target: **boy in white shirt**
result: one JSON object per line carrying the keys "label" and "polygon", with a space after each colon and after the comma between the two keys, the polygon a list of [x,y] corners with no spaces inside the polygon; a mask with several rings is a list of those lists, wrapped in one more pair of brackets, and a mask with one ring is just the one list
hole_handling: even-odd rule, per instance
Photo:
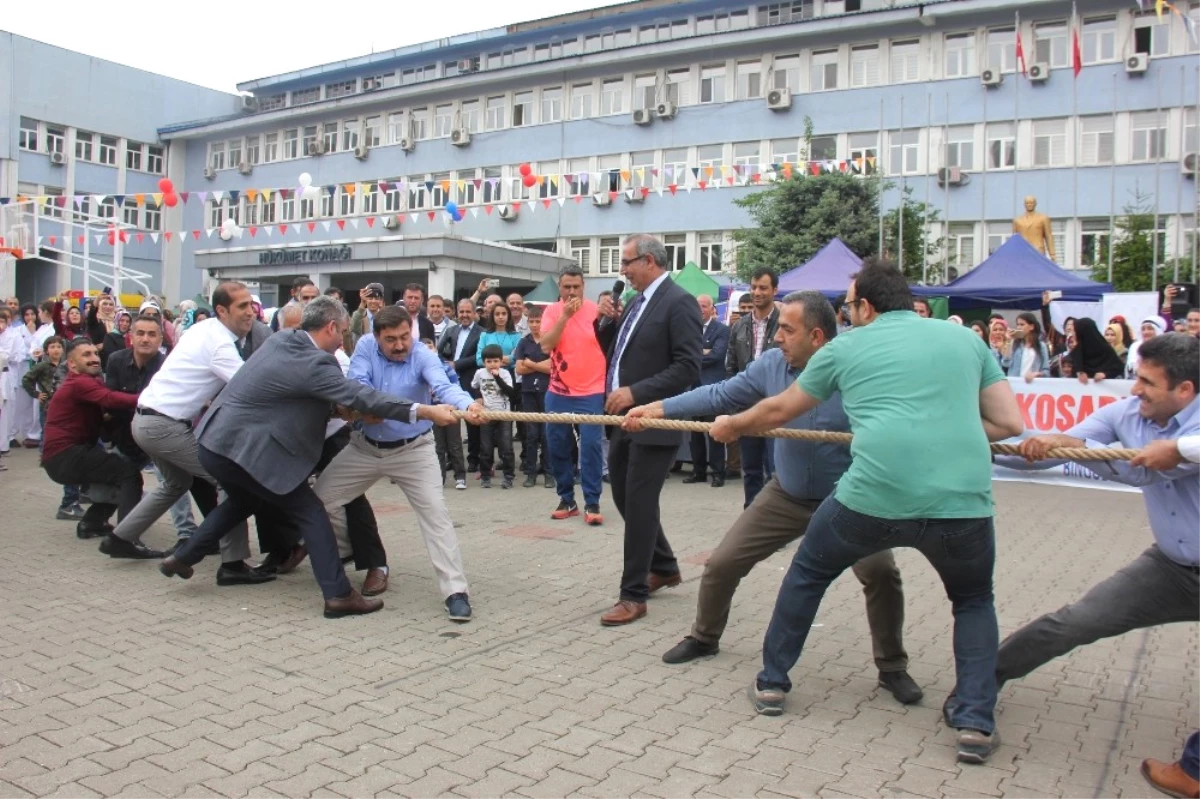
{"label": "boy in white shirt", "polygon": [[[480,393],[487,411],[509,411],[518,394],[512,375],[503,364],[503,350],[497,345],[487,345],[481,355],[484,366],[476,371],[470,386]],[[512,423],[508,421],[488,421],[481,425],[480,466],[482,488],[490,488],[493,474],[494,448],[499,448],[501,467],[504,475],[502,489],[512,488],[514,476],[514,464],[512,444]]]}

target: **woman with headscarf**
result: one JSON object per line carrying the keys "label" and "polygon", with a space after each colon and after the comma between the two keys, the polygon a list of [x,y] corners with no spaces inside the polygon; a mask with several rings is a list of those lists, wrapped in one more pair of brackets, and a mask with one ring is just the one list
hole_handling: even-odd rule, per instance
{"label": "woman with headscarf", "polygon": [[1125,359],[1127,350],[1124,341],[1123,330],[1121,324],[1112,323],[1106,327],[1103,334],[1106,341],[1114,350],[1119,358]]}
{"label": "woman with headscarf", "polygon": [[132,315],[123,309],[117,312],[115,329],[107,334],[104,341],[104,351],[109,357],[113,353],[131,346],[130,331],[132,324]]}
{"label": "woman with headscarf", "polygon": [[1003,364],[1005,358],[1011,356],[1011,343],[1008,333],[1008,326],[1006,321],[1002,318],[997,317],[989,321],[989,334],[988,341],[989,347],[998,364]]}
{"label": "woman with headscarf", "polygon": [[1076,344],[1070,355],[1074,375],[1083,383],[1087,383],[1089,378],[1098,381],[1108,377],[1121,376],[1124,371],[1124,364],[1100,332],[1095,321],[1087,317],[1082,317],[1074,321],[1074,337]]}
{"label": "woman with headscarf", "polygon": [[117,311],[115,299],[109,294],[98,295],[89,305],[86,316],[88,337],[98,347],[102,368],[106,368],[110,353],[104,345],[108,334],[116,330],[116,321]]}
{"label": "woman with headscarf", "polygon": [[1115,315],[1109,321],[1109,326],[1115,325],[1119,327],[1123,347],[1126,351],[1136,341],[1132,330],[1123,315]]}
{"label": "woman with headscarf", "polygon": [[1131,379],[1136,378],[1137,369],[1140,362],[1139,349],[1143,343],[1165,332],[1165,323],[1161,316],[1151,315],[1143,319],[1139,328],[1140,338],[1129,347],[1126,362],[1126,377]]}
{"label": "woman with headscarf", "polygon": [[52,312],[52,319],[56,335],[68,342],[78,337],[87,336],[87,325],[79,308],[74,306],[66,305],[67,292],[63,291],[55,302]]}

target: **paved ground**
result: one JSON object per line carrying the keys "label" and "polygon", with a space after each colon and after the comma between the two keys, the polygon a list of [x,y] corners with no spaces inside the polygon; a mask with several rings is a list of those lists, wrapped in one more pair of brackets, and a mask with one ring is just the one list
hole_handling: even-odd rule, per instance
{"label": "paved ground", "polygon": [[[773,556],[742,585],[720,657],[680,667],[665,666],[659,656],[689,629],[702,561],[740,509],[740,486],[717,490],[669,481],[664,503],[669,533],[685,564],[685,585],[653,600],[649,617],[626,628],[602,629],[597,616],[614,602],[621,558],[621,526],[608,502],[609,524],[600,530],[548,520],[553,493],[540,488],[449,493],[472,583],[476,620],[462,627],[446,621],[411,513],[394,487],[378,486],[371,494],[392,552],[393,578],[384,611],[366,618],[325,621],[311,572],[303,570],[264,587],[218,589],[207,561],[190,582],[164,579],[147,563],[106,560],[51,515],[58,492],[20,451],[0,481],[0,796],[567,796],[1153,796],[1137,772],[1141,758],[1176,756],[1186,732],[1198,724],[1196,625],[1157,629],[1088,647],[1005,689],[998,723],[1006,743],[987,766],[959,768],[938,708],[953,682],[949,607],[930,567],[915,553],[898,554],[906,584],[911,673],[927,690],[923,705],[904,708],[876,687],[861,595],[849,574],[837,582],[823,606],[783,718],[753,715],[743,693],[757,667],[762,634],[789,551]],[[1000,557],[997,591],[1002,633],[1074,597],[1133,557],[1150,539],[1139,495],[998,483]],[[168,545],[172,533],[162,523],[147,536],[151,544]]]}

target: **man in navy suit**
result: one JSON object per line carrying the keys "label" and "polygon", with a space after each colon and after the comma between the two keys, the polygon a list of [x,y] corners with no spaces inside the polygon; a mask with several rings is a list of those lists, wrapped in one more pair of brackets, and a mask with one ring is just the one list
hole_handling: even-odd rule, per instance
{"label": "man in navy suit", "polygon": [[[718,320],[713,299],[707,295],[701,295],[697,297],[702,324],[701,386],[719,383],[726,379],[725,363],[730,337],[730,328]],[[697,432],[690,435],[690,448],[693,466],[692,475],[683,479],[686,484],[703,483],[709,480],[711,473],[711,486],[715,488],[724,486],[725,480],[725,445],[702,433]],[[711,422],[715,417],[696,417],[697,421]]]}

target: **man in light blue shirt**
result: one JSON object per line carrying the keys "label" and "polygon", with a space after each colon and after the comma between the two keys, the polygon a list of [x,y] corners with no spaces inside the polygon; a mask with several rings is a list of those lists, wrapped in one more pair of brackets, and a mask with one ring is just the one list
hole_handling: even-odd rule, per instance
{"label": "man in light blue shirt", "polygon": [[[351,553],[343,505],[364,493],[381,478],[387,478],[400,487],[416,515],[451,620],[469,622],[471,614],[467,584],[457,538],[442,492],[442,478],[429,422],[363,419],[362,427],[322,473],[314,488],[329,514],[343,558]],[[430,402],[431,394],[439,402],[470,413],[469,421],[477,422],[481,406],[457,385],[451,383],[438,356],[423,345],[413,343],[411,314],[401,306],[388,306],[376,312],[373,321],[374,335],[361,338],[351,359],[348,377],[388,394],[422,404]],[[381,585],[372,584],[374,594],[386,591],[387,568]]]}
{"label": "man in light blue shirt", "polygon": [[[1160,472],[1126,462],[1085,461],[1081,464],[1106,480],[1141,487],[1155,543],[1130,564],[1092,588],[1082,599],[1037,619],[1009,636],[999,648],[996,674],[998,684],[1022,677],[1055,657],[1097,640],[1160,624],[1200,621],[1200,464],[1186,463]],[[1064,434],[1035,436],[1021,443],[1024,456],[1035,461],[1057,446],[1100,448],[1115,444],[1124,448],[1141,448],[1155,441],[1193,436],[1200,432],[1200,402],[1197,398],[1197,376],[1200,372],[1200,339],[1180,334],[1165,334],[1145,342],[1140,349],[1141,361],[1132,397],[1103,407]],[[1019,458],[996,458],[1007,466],[1020,466]]]}

